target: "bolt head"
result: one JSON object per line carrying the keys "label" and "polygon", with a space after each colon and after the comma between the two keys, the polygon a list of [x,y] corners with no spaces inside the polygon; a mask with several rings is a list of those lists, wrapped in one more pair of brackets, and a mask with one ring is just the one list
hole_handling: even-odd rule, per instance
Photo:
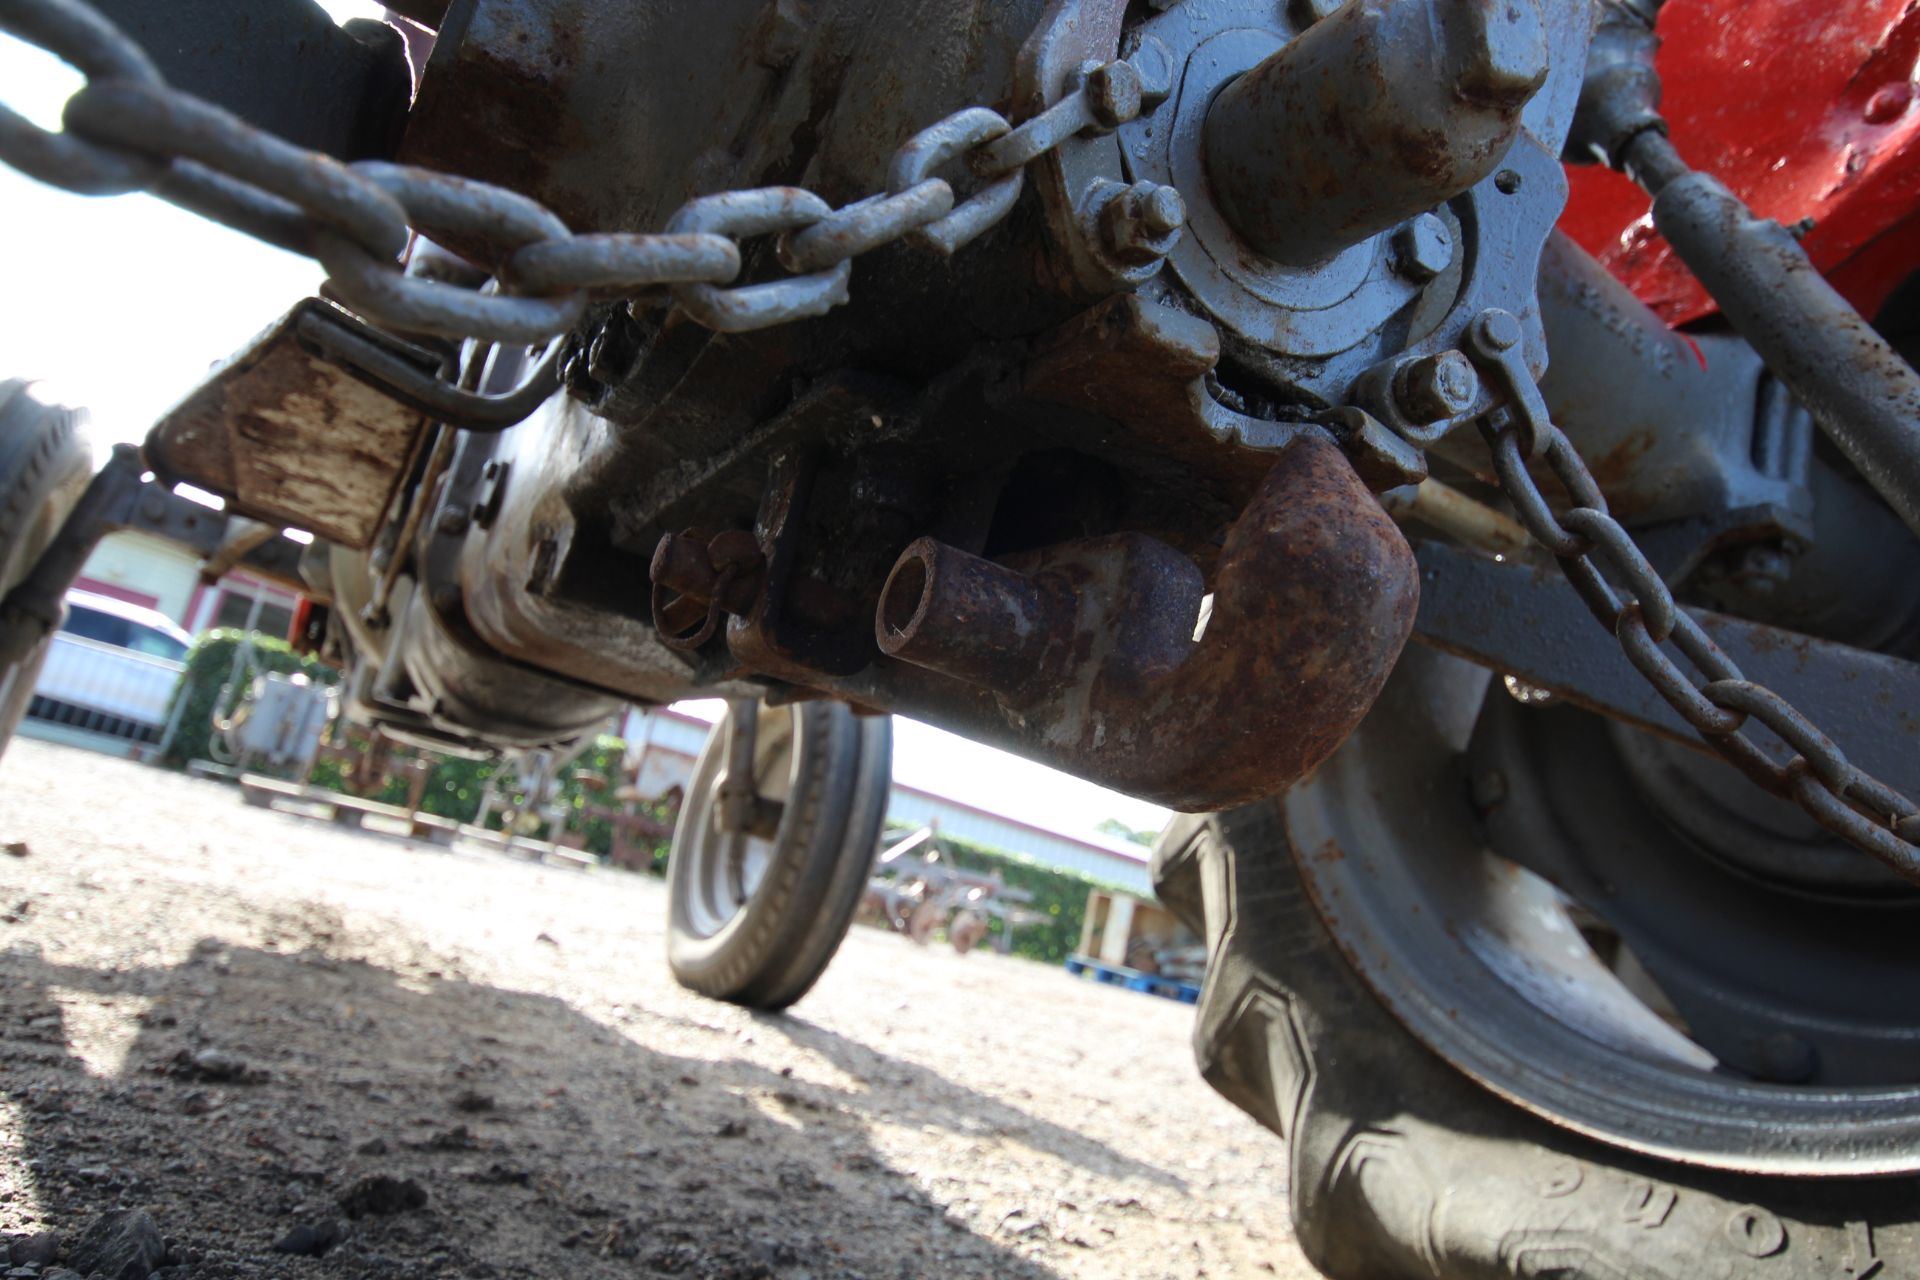
{"label": "bolt head", "polygon": [[1157,236],[1177,231],[1184,227],[1187,214],[1183,199],[1175,187],[1145,183],[1139,185],[1151,188],[1140,200],[1140,221],[1149,232]]}
{"label": "bolt head", "polygon": [[1164,42],[1152,34],[1146,34],[1140,37],[1138,45],[1126,60],[1133,67],[1140,81],[1143,110],[1150,111],[1170,95],[1174,84],[1175,66],[1173,55]]}
{"label": "bolt head", "polygon": [[1486,349],[1496,353],[1511,350],[1521,342],[1523,334],[1519,321],[1512,313],[1499,309],[1493,309],[1481,314],[1476,320],[1477,336]]}
{"label": "bolt head", "polygon": [[1453,236],[1446,222],[1434,214],[1423,214],[1396,230],[1392,243],[1395,267],[1408,279],[1424,284],[1437,276],[1452,263],[1454,252]]}
{"label": "bolt head", "polygon": [[1471,363],[1461,352],[1449,350],[1415,360],[1405,367],[1398,380],[1398,406],[1410,421],[1422,424],[1452,419],[1470,410],[1480,394],[1479,376]]}
{"label": "bolt head", "polygon": [[1128,266],[1147,266],[1162,260],[1178,241],[1186,220],[1185,204],[1178,192],[1172,188],[1149,182],[1140,182],[1114,192],[1099,208],[1098,221],[1101,244],[1114,259]]}
{"label": "bolt head", "polygon": [[1293,0],[1288,7],[1293,23],[1302,28],[1309,26],[1329,16],[1343,4],[1345,0]]}
{"label": "bolt head", "polygon": [[1511,108],[1527,101],[1544,83],[1550,68],[1550,53],[1545,22],[1536,0],[1486,0],[1457,7],[1458,18],[1449,32],[1458,69],[1455,87],[1468,99]]}
{"label": "bolt head", "polygon": [[1142,108],[1143,85],[1139,72],[1126,61],[1114,61],[1095,67],[1087,73],[1084,90],[1091,113],[1102,128],[1111,129],[1137,118]]}

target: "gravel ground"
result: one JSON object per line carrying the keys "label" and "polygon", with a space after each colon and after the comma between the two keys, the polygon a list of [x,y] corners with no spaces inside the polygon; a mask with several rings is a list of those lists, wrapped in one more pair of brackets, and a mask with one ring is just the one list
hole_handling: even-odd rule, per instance
{"label": "gravel ground", "polygon": [[1188,1006],[1077,981],[1052,968],[978,952],[966,958],[858,927],[818,988],[786,1016],[758,1016],[681,991],[665,971],[663,887],[647,877],[538,867],[488,853],[448,852],[244,807],[235,791],[66,748],[20,740],[0,767],[0,841],[25,841],[25,857],[0,857],[0,1222],[21,1259],[51,1252],[33,1233],[60,1232],[66,1260],[138,1277],[442,1277],[685,1275],[695,1277],[1311,1277],[1286,1223],[1284,1148],[1200,1083],[1190,1061]]}

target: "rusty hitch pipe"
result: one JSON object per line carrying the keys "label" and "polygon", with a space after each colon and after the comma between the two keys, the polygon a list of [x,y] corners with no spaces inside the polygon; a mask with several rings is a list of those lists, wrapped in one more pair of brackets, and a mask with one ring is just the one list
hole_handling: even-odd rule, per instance
{"label": "rusty hitch pipe", "polygon": [[906,548],[887,581],[875,618],[876,641],[889,658],[908,665],[870,699],[911,714],[917,702],[912,667],[990,692],[965,728],[1014,751],[1148,800],[1189,811],[1220,809],[1275,794],[1318,764],[1350,734],[1372,705],[1410,634],[1418,597],[1417,569],[1408,544],[1333,443],[1308,435],[1283,452],[1230,532],[1218,562],[1212,615],[1201,641],[1192,638],[1206,586],[1194,562],[1149,536],[1124,534],[1056,546],[999,564],[924,538]]}
{"label": "rusty hitch pipe", "polygon": [[924,537],[907,547],[891,572],[881,594],[876,633],[880,646],[891,656],[989,689],[1023,689],[1041,668],[1048,649],[1071,631],[1074,603],[1070,591]]}

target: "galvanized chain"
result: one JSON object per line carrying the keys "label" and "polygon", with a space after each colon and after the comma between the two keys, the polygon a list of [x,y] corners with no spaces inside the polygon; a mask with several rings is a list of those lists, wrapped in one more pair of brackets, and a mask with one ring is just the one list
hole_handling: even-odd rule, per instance
{"label": "galvanized chain", "polygon": [[[0,160],[49,184],[87,195],[145,191],[322,264],[332,294],[372,322],[405,333],[533,345],[563,334],[580,322],[590,299],[635,297],[664,285],[693,320],[724,333],[746,331],[819,315],[846,301],[853,258],[907,237],[949,255],[1005,218],[1022,190],[1025,167],[1081,131],[1114,129],[1142,112],[1141,76],[1125,61],[1090,68],[1072,93],[1017,127],[986,107],[964,109],[908,139],[889,165],[887,190],[837,210],[812,193],[791,186],[735,191],[695,199],[673,216],[664,234],[608,233],[573,235],[559,217],[533,200],[498,187],[428,170],[372,161],[349,164],[294,146],[166,83],[141,48],[82,0],[0,0],[0,29],[72,64],[88,78],[64,105],[62,132],[47,132],[0,103]],[[499,286],[489,294],[403,272],[400,261],[415,232],[477,252]],[[781,232],[778,257],[791,276],[729,288],[741,270],[740,238]],[[963,201],[936,169],[964,160],[980,185]]]}
{"label": "galvanized chain", "polygon": [[[1662,577],[1608,510],[1604,495],[1567,438],[1546,416],[1521,353],[1522,327],[1511,313],[1491,309],[1476,318],[1467,337],[1471,353],[1502,392],[1507,405],[1481,421],[1500,483],[1530,535],[1555,556],[1566,577],[1598,620],[1613,631],[1627,658],[1662,698],[1720,754],[1762,788],[1796,803],[1820,824],[1910,879],[1920,882],[1920,806],[1850,763],[1840,748],[1779,694],[1748,679],[1691,615],[1678,606]],[[1742,731],[1750,718],[1773,732],[1796,754],[1782,766]],[[1542,461],[1569,499],[1570,507],[1558,517],[1528,467]],[[1662,646],[1670,643],[1705,679],[1698,686]],[[1604,565],[1629,594],[1624,600],[1601,570]]]}

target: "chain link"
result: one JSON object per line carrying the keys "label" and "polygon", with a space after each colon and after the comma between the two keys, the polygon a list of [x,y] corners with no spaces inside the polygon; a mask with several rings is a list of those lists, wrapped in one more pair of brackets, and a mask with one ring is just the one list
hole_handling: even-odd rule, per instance
{"label": "chain link", "polygon": [[[1671,707],[1727,760],[1764,789],[1796,803],[1818,822],[1911,880],[1920,881],[1920,811],[1913,802],[1850,763],[1840,748],[1779,694],[1750,680],[1673,597],[1661,576],[1612,515],[1597,484],[1564,434],[1547,416],[1519,349],[1520,325],[1509,312],[1491,311],[1478,318],[1468,333],[1471,353],[1505,398],[1506,406],[1481,421],[1497,476],[1528,534],[1554,554],[1570,582],[1598,620],[1613,632],[1630,662]],[[1570,500],[1566,514],[1557,516],[1526,462],[1539,458]],[[1777,735],[1795,755],[1781,766],[1743,731],[1750,719]],[[1669,644],[1705,678],[1698,686],[1666,650]],[[1631,595],[1623,600],[1601,566]]]}
{"label": "chain link", "polygon": [[[593,298],[634,297],[664,285],[691,318],[716,330],[738,333],[819,315],[847,301],[853,258],[909,237],[949,255],[1005,218],[1022,190],[1024,167],[1080,132],[1115,128],[1142,111],[1141,77],[1124,61],[1093,68],[1072,93],[1017,128],[985,107],[962,110],[907,140],[890,163],[887,190],[837,210],[811,192],[784,186],[697,198],[673,216],[665,234],[609,233],[573,235],[561,219],[531,199],[485,183],[382,162],[346,163],[294,146],[166,83],[142,50],[83,0],[0,0],[0,29],[72,64],[88,78],[64,106],[62,132],[45,131],[0,103],[0,160],[44,182],[86,195],[145,191],[322,264],[331,294],[374,323],[405,333],[533,344],[572,330]],[[415,232],[478,252],[499,286],[486,294],[404,273],[399,261]],[[739,239],[782,232],[777,255],[787,277],[731,287],[742,266]],[[982,185],[962,202],[934,169],[964,161]]]}

